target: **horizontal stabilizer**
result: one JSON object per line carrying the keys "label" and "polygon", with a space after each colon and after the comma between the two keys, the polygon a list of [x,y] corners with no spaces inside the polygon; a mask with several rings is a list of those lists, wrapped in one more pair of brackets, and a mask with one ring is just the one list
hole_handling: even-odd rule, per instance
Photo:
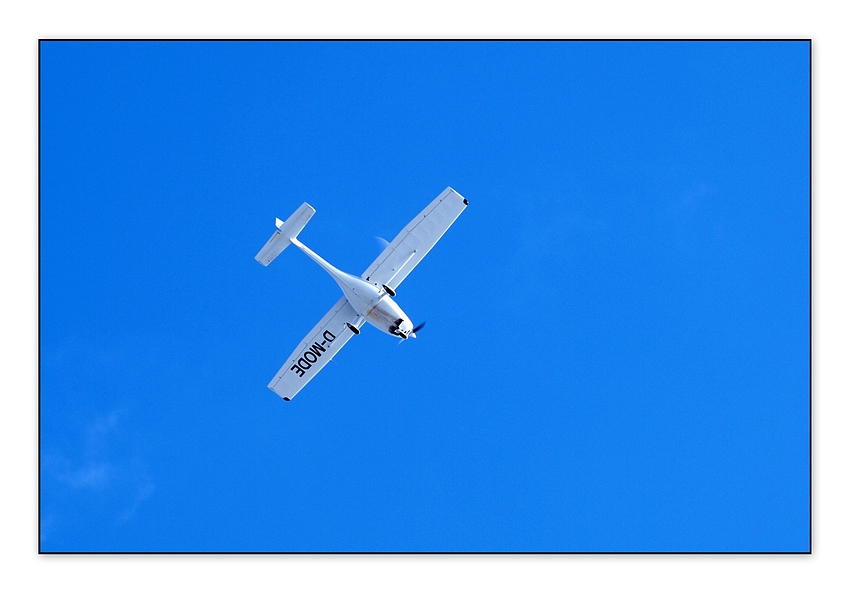
{"label": "horizontal stabilizer", "polygon": [[315,212],[314,208],[305,202],[284,222],[276,218],[276,225],[278,229],[271,237],[255,257],[255,260],[266,266],[278,256],[304,228]]}

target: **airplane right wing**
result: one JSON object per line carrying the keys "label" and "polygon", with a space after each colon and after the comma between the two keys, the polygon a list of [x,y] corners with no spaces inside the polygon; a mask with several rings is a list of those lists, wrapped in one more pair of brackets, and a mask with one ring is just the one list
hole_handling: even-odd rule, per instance
{"label": "airplane right wing", "polygon": [[291,400],[331,359],[355,333],[349,326],[349,324],[358,329],[366,321],[361,319],[345,297],[342,297],[308,334],[291,355],[269,384],[268,387],[285,400]]}
{"label": "airplane right wing", "polygon": [[360,277],[376,286],[386,285],[394,289],[399,285],[432,248],[464,210],[469,202],[449,186],[436,198],[400,232]]}

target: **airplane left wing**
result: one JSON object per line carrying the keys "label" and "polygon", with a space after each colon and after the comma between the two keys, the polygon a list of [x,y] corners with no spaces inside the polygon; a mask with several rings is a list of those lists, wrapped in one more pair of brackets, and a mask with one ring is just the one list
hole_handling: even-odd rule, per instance
{"label": "airplane left wing", "polygon": [[344,296],[342,297],[308,334],[277,373],[268,386],[272,390],[285,400],[291,400],[331,359],[355,333],[347,324],[359,329],[363,322]]}

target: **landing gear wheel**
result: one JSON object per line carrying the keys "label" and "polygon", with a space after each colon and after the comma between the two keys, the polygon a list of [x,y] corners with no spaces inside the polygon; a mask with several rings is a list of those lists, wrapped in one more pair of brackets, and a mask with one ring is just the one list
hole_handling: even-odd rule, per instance
{"label": "landing gear wheel", "polygon": [[360,330],[355,326],[348,322],[346,322],[346,324],[351,331],[356,335],[360,334]]}

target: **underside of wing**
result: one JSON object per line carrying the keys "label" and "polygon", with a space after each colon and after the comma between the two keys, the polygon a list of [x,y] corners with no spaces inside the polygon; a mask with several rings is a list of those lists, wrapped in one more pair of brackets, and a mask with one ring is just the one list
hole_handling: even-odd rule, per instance
{"label": "underside of wing", "polygon": [[386,285],[394,290],[433,247],[466,207],[468,203],[463,197],[451,188],[447,188],[404,228],[362,275],[362,278],[377,286]]}
{"label": "underside of wing", "polygon": [[363,322],[344,296],[342,297],[310,332],[298,346],[269,384],[269,388],[286,400],[293,398],[333,357],[355,333],[352,326],[359,332],[359,327]]}

